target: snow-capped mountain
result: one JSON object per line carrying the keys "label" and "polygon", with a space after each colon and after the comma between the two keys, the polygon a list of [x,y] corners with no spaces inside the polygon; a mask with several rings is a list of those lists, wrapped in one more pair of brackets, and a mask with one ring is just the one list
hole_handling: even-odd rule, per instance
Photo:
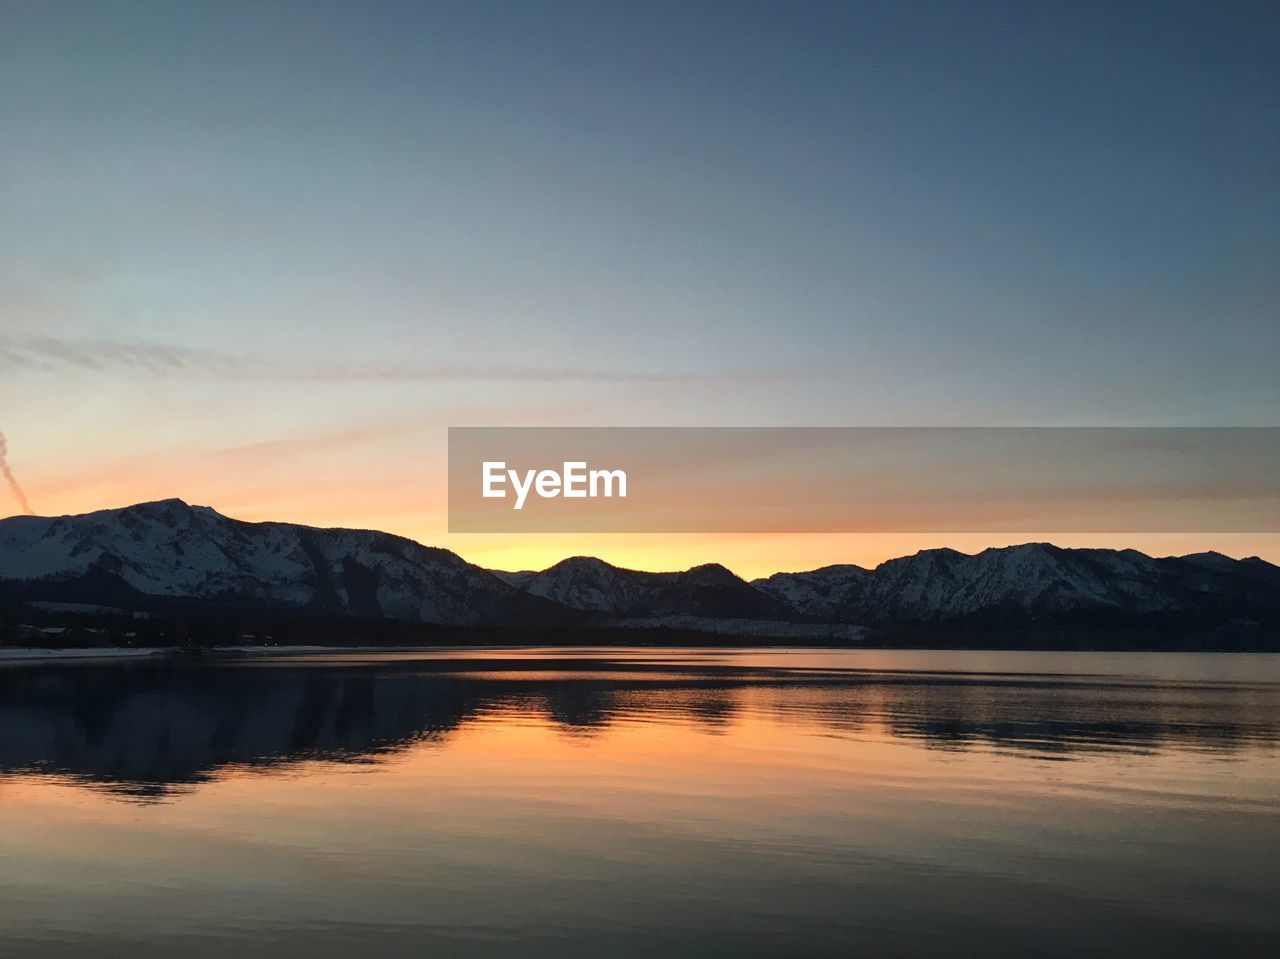
{"label": "snow-capped mountain", "polygon": [[1067,549],[1040,542],[967,554],[948,549],[934,549],[888,561],[870,571],[856,566],[829,567],[805,573],[782,573],[754,581],[756,588],[790,605],[797,613],[833,621],[869,624],[931,623],[977,616],[1042,619],[1068,613],[1109,612],[1136,615],[1195,613],[1227,617],[1274,616],[1280,609],[1280,568],[1256,558],[1237,560],[1215,553],[1156,559],[1134,550]]}
{"label": "snow-capped mountain", "polygon": [[231,519],[211,509],[172,499],[80,515],[51,518],[20,516],[0,521],[0,581],[5,595],[22,599],[99,603],[131,609],[197,603],[241,610],[257,608],[296,609],[315,613],[420,623],[467,624],[518,622],[555,610],[446,550],[425,547],[405,538],[370,530],[322,529],[283,523],[251,523]]}
{"label": "snow-capped mountain", "polygon": [[657,573],[623,569],[591,557],[571,557],[541,572],[499,573],[502,578],[532,595],[550,600],[571,609],[594,613],[630,617],[690,616],[753,619],[786,619],[794,614],[792,607],[765,594],[720,565],[708,564],[685,571]]}
{"label": "snow-capped mountain", "polygon": [[829,566],[806,572],[790,573],[780,572],[768,577],[752,581],[752,585],[790,607],[794,611],[820,619],[833,620],[846,609],[852,607],[862,596],[873,575],[870,570],[851,564]]}
{"label": "snow-capped mountain", "polygon": [[1042,543],[987,549],[973,556],[946,549],[927,550],[868,569],[850,565],[775,575],[749,583],[715,563],[680,572],[653,573],[623,569],[591,557],[569,558],[543,571],[497,572],[474,566],[452,553],[382,532],[235,521],[209,508],[167,500],[75,516],[48,518],[23,516],[0,520],[0,603],[97,605],[136,611],[179,611],[185,616],[219,613],[297,612],[316,617],[452,625],[675,629],[699,632],[781,636],[810,635],[813,625],[836,624],[830,635],[850,638],[864,626],[881,632],[969,622],[987,626],[1034,627],[1061,622],[1131,626],[1141,621],[1159,630],[1263,627],[1280,632],[1280,568],[1256,558],[1237,560],[1215,553],[1156,559],[1133,550],[1065,549]]}

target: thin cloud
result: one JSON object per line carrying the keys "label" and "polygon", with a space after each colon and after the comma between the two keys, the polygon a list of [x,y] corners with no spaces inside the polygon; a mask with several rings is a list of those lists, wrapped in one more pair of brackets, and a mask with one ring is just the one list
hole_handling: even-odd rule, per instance
{"label": "thin cloud", "polygon": [[713,380],[756,380],[780,378],[778,374],[762,373],[724,374],[599,369],[573,366],[537,366],[513,364],[428,364],[356,361],[311,363],[144,341],[63,338],[44,335],[0,335],[0,370],[13,369],[53,373],[80,371],[153,378],[184,376],[231,380],[318,383],[418,382],[425,383],[469,382],[581,383],[695,383]]}

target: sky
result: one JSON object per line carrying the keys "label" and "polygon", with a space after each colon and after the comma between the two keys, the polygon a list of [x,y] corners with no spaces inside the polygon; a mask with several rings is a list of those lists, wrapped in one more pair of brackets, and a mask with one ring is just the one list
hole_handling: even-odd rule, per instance
{"label": "sky", "polygon": [[[938,544],[973,549],[1031,538],[870,536],[466,537],[446,534],[445,445],[448,425],[1275,425],[1280,402],[1280,11],[1271,3],[522,2],[84,2],[0,0],[0,418],[10,465],[36,514],[78,512],[176,495],[238,517],[389,529],[493,566],[541,566],[578,552],[649,569],[718,561],[744,574],[882,559]],[[1159,553],[1209,548],[1280,561],[1276,536],[1091,538]]]}

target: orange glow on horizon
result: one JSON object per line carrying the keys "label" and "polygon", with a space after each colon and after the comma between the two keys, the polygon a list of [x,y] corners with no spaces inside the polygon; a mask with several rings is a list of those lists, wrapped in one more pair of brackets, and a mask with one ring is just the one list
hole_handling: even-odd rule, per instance
{"label": "orange glow on horizon", "polygon": [[[967,553],[1028,542],[1047,541],[1063,547],[1132,548],[1157,557],[1214,550],[1236,558],[1256,556],[1280,565],[1280,534],[1174,534],[1092,535],[905,533],[522,534],[449,534],[445,493],[398,477],[354,484],[350,477],[320,478],[282,488],[269,478],[232,485],[223,478],[192,463],[177,471],[182,481],[175,485],[175,468],[149,475],[140,470],[62,485],[32,484],[27,488],[38,515],[76,514],[175,496],[195,505],[207,505],[232,518],[253,522],[276,521],[323,527],[375,529],[406,537],[428,546],[445,548],[482,567],[507,570],[544,569],[570,556],[590,555],[620,567],[650,571],[676,571],[707,563],[720,563],[746,579],[837,564],[873,567],[889,559],[943,546]],[[15,508],[6,502],[0,512],[6,515]]]}

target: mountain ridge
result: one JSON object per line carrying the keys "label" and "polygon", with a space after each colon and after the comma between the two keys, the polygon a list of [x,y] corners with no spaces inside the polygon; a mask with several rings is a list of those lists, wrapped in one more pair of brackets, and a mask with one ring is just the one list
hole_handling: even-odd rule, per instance
{"label": "mountain ridge", "polygon": [[136,611],[268,611],[353,620],[453,626],[667,629],[758,635],[765,629],[800,636],[829,623],[832,635],[857,636],[863,628],[888,632],[968,625],[986,628],[1042,629],[1072,622],[1214,629],[1280,626],[1280,568],[1258,557],[1235,559],[1213,551],[1157,558],[1132,549],[1067,548],[1041,542],[988,548],[972,555],[941,547],[887,560],[872,568],[842,564],[745,580],[717,562],[669,572],[630,570],[591,556],[569,557],[541,571],[485,570],[450,551],[380,531],[234,520],[209,507],[168,499],[70,516],[0,519],[0,603],[80,603]]}
{"label": "mountain ridge", "polygon": [[522,613],[537,621],[559,612],[449,551],[376,530],[313,527],[297,524],[235,520],[205,506],[192,506],[178,499],[168,499],[62,517],[16,517],[0,521],[0,582],[12,595],[22,583],[27,591],[53,600],[112,599],[128,609],[150,600],[302,610],[364,618],[476,626]]}

